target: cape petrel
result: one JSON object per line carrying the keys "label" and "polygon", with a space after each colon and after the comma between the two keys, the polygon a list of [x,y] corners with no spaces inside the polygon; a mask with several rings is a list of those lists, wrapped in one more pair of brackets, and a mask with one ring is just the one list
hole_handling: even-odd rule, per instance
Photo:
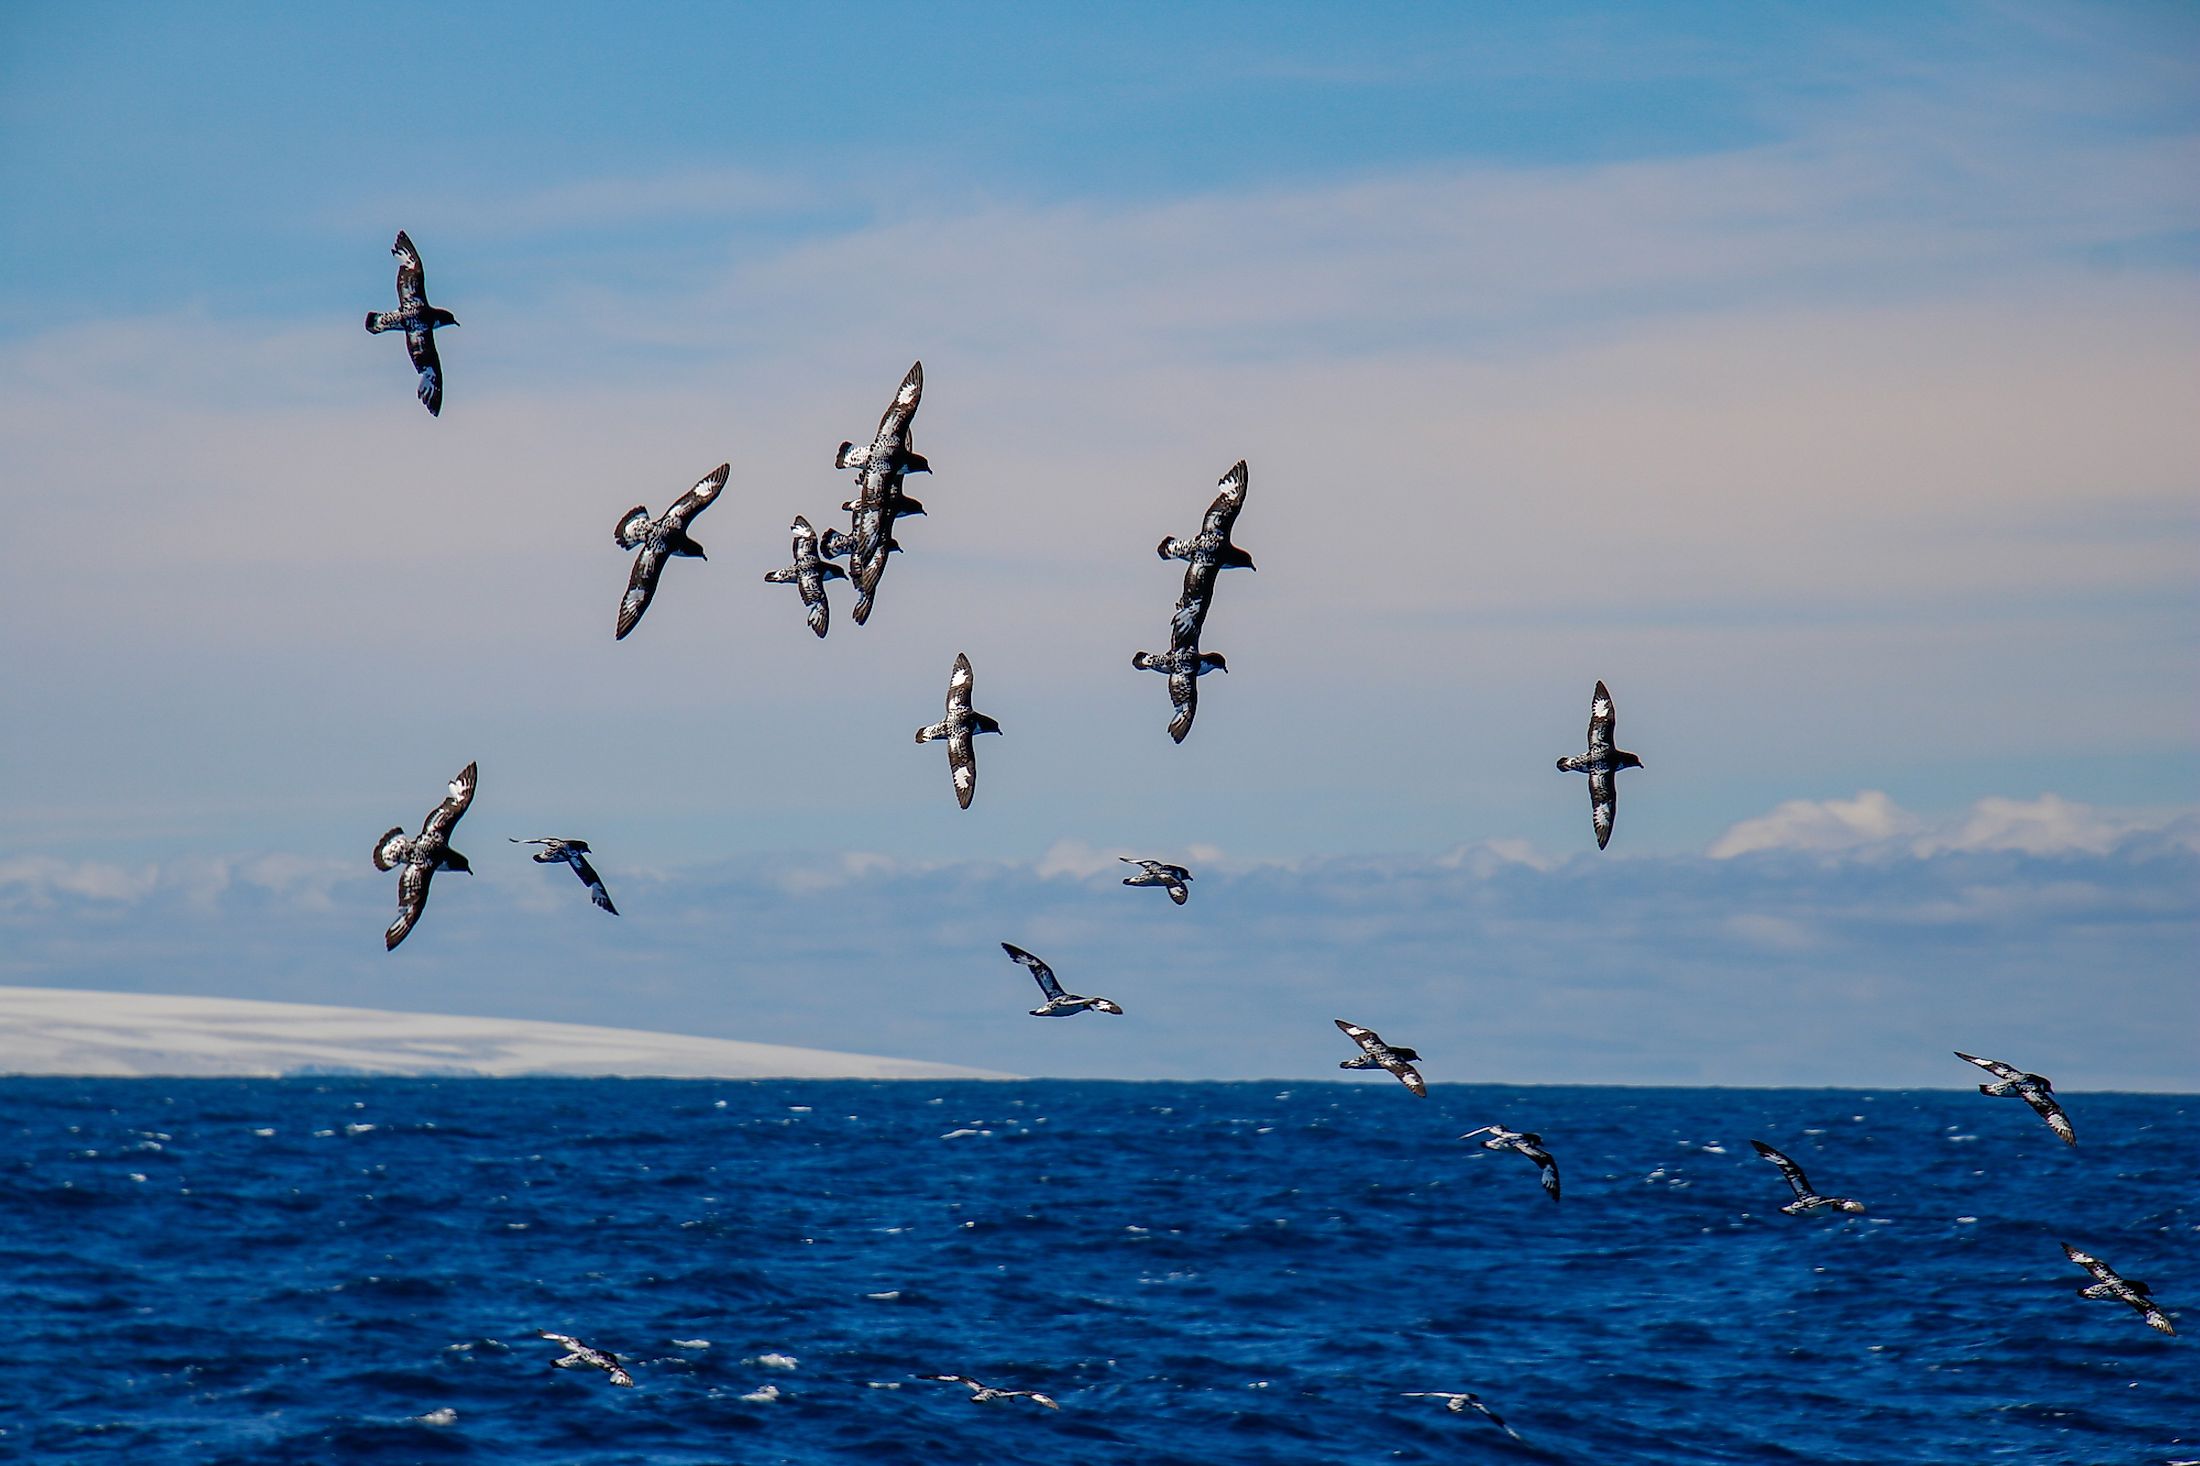
{"label": "cape petrel", "polygon": [[606,1372],[612,1385],[631,1388],[636,1383],[617,1354],[591,1347],[571,1336],[544,1330],[536,1330],[537,1336],[560,1345],[568,1352],[553,1362],[553,1368],[566,1369],[582,1367],[597,1368]]}
{"label": "cape petrel", "polygon": [[1464,1414],[1471,1410],[1479,1412],[1517,1441],[1523,1438],[1473,1392],[1401,1392],[1406,1398],[1434,1398],[1442,1400],[1450,1412]]}
{"label": "cape petrel", "polygon": [[2081,1297],[2121,1302],[2141,1313],[2149,1326],[2164,1334],[2175,1335],[2175,1330],[2168,1317],[2153,1299],[2149,1285],[2143,1281],[2124,1278],[2102,1261],[2064,1242],[2063,1249],[2069,1260],[2087,1270],[2097,1281],[2078,1291]]}
{"label": "cape petrel", "polygon": [[915,730],[915,741],[920,744],[936,739],[946,739],[951,772],[959,807],[969,809],[975,791],[976,767],[973,740],[977,734],[1002,732],[1000,725],[991,716],[971,710],[973,675],[968,656],[959,652],[951,672],[943,721]]}
{"label": "cape petrel", "polygon": [[1551,1200],[1560,1201],[1561,1187],[1559,1172],[1554,1159],[1543,1145],[1538,1133],[1513,1131],[1500,1124],[1492,1124],[1458,1137],[1463,1140],[1486,1134],[1492,1137],[1481,1142],[1482,1148],[1492,1151],[1514,1151],[1532,1160],[1538,1166],[1540,1184]]}
{"label": "cape petrel", "polygon": [[1783,1213],[1796,1216],[1807,1215],[1821,1210],[1834,1209],[1850,1213],[1863,1213],[1866,1209],[1863,1204],[1853,1199],[1827,1196],[1816,1192],[1800,1166],[1784,1154],[1761,1141],[1754,1139],[1750,1142],[1759,1155],[1776,1166],[1794,1191],[1796,1199],[1780,1208]]}
{"label": "cape petrel", "polygon": [[688,535],[687,525],[713,502],[727,483],[731,464],[722,464],[675,501],[662,515],[653,519],[643,504],[630,509],[620,520],[613,535],[618,548],[638,550],[631,569],[629,584],[619,606],[615,639],[623,639],[633,630],[650,604],[666,561],[672,556],[707,558],[701,545]]}
{"label": "cape petrel", "polygon": [[417,396],[431,414],[439,416],[443,393],[440,363],[433,335],[436,328],[461,324],[449,311],[431,306],[426,297],[423,268],[418,252],[405,232],[400,230],[390,252],[398,258],[397,282],[398,310],[366,313],[365,328],[371,335],[393,330],[403,330],[412,364],[419,376]]}
{"label": "cape petrel", "polygon": [[1988,1097],[2021,1097],[2063,1141],[2071,1145],[2076,1145],[2074,1129],[2061,1105],[2053,1096],[2053,1084],[2043,1076],[2022,1071],[2008,1064],[1958,1051],[1952,1051],[1960,1058],[1995,1075],[1997,1083],[1978,1086],[1979,1092]]}
{"label": "cape petrel", "polygon": [[1615,709],[1606,685],[1600,679],[1594,688],[1587,753],[1558,759],[1555,766],[1561,771],[1589,774],[1593,821],[1600,850],[1609,845],[1616,813],[1616,774],[1620,769],[1643,767],[1641,758],[1614,747]]}
{"label": "cape petrel", "polygon": [[566,863],[587,888],[594,904],[609,914],[618,915],[602,879],[587,859],[591,847],[584,841],[556,838],[541,838],[525,840],[508,837],[509,842],[540,845],[546,848],[531,857],[537,863]]}
{"label": "cape petrel", "polygon": [[1174,711],[1168,730],[1173,740],[1180,744],[1191,729],[1197,710],[1197,678],[1213,671],[1229,672],[1223,654],[1199,651],[1194,645],[1159,654],[1142,651],[1135,652],[1131,662],[1135,669],[1155,671],[1166,677]]}
{"label": "cape petrel", "polygon": [[1257,569],[1249,555],[1230,541],[1230,533],[1243,506],[1248,483],[1248,467],[1242,459],[1218,482],[1219,491],[1206,513],[1200,532],[1187,541],[1165,536],[1156,549],[1160,559],[1180,558],[1188,562],[1172,627],[1172,645],[1180,648],[1197,645],[1219,570],[1227,568]]}
{"label": "cape petrel", "polygon": [[1046,1002],[1039,1008],[1030,1010],[1031,1016],[1047,1017],[1067,1016],[1089,1010],[1118,1015],[1124,1011],[1118,1004],[1104,997],[1089,997],[1067,993],[1049,966],[1033,954],[1012,944],[1004,942],[1002,948],[1012,960],[1029,970],[1046,998]]}
{"label": "cape petrel", "polygon": [[1413,1063],[1422,1058],[1414,1049],[1387,1045],[1375,1031],[1336,1018],[1335,1025],[1358,1044],[1362,1051],[1360,1055],[1339,1063],[1339,1068],[1355,1070],[1381,1068],[1391,1073],[1416,1096],[1426,1097],[1428,1087]]}
{"label": "cape petrel", "polygon": [[1159,861],[1118,857],[1119,861],[1140,867],[1137,873],[1123,878],[1121,884],[1132,887],[1163,887],[1174,904],[1181,906],[1189,899],[1187,885],[1193,878],[1185,867]]}
{"label": "cape petrel", "polygon": [[1052,1397],[1042,1392],[989,1387],[968,1376],[959,1374],[925,1374],[914,1377],[924,1380],[951,1383],[966,1386],[971,1392],[969,1399],[973,1404],[990,1404],[1019,1399],[1026,1399],[1051,1410],[1059,1410],[1059,1405]]}
{"label": "cape petrel", "polygon": [[867,622],[874,595],[891,551],[895,519],[906,513],[921,515],[924,510],[901,491],[905,473],[930,471],[928,461],[914,453],[910,433],[913,418],[921,402],[924,384],[921,360],[911,366],[881,418],[872,442],[864,448],[845,441],[836,455],[835,466],[858,471],[858,490],[845,506],[852,515],[849,539],[826,546],[828,557],[844,545],[851,561],[847,573],[858,594],[850,615],[859,625]]}
{"label": "cape petrel", "polygon": [[377,841],[372,855],[377,871],[399,870],[398,900],[401,912],[385,931],[385,950],[393,949],[409,934],[424,909],[433,873],[439,869],[472,873],[467,858],[449,846],[450,835],[474,797],[478,776],[477,763],[471,762],[449,783],[447,796],[428,814],[418,835],[406,837],[403,826],[393,827]]}
{"label": "cape petrel", "polygon": [[820,558],[818,536],[805,517],[797,515],[792,524],[792,565],[766,572],[764,579],[770,583],[793,583],[807,609],[807,624],[817,637],[824,638],[828,631],[829,609],[824,582],[830,578],[846,576],[840,567]]}

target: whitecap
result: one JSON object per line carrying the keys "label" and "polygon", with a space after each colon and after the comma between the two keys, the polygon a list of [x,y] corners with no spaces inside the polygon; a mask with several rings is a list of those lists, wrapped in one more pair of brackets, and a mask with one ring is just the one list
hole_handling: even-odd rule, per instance
{"label": "whitecap", "polygon": [[758,1389],[738,1397],[741,1401],[749,1403],[771,1403],[781,1398],[781,1393],[776,1385],[766,1384]]}
{"label": "whitecap", "polygon": [[1700,1152],[1705,1154],[1722,1155],[1728,1153],[1724,1147],[1714,1142],[1700,1147]]}
{"label": "whitecap", "polygon": [[454,1424],[459,1417],[455,1409],[445,1406],[425,1413],[414,1418],[418,1423],[433,1427],[444,1427]]}
{"label": "whitecap", "polygon": [[676,1339],[670,1342],[676,1347],[684,1349],[707,1349],[711,1347],[711,1340],[699,1339]]}
{"label": "whitecap", "polygon": [[791,1371],[798,1367],[798,1360],[793,1356],[778,1352],[768,1352],[742,1362],[764,1368]]}
{"label": "whitecap", "polygon": [[264,1137],[271,1137],[277,1133],[275,1129],[271,1128],[256,1128],[252,1132],[255,1136]]}
{"label": "whitecap", "polygon": [[800,1114],[813,1112],[813,1107],[805,1105],[789,1105],[785,1107],[791,1112]]}
{"label": "whitecap", "polygon": [[868,1299],[874,1301],[898,1301],[902,1295],[899,1290],[888,1290],[888,1291],[868,1293],[864,1296]]}
{"label": "whitecap", "polygon": [[371,1123],[348,1123],[344,1126],[344,1130],[347,1135],[355,1135],[372,1131],[378,1128],[376,1124]]}
{"label": "whitecap", "polygon": [[992,1131],[964,1127],[942,1134],[939,1138],[944,1140],[974,1136],[989,1136]]}
{"label": "whitecap", "polygon": [[1975,1224],[1979,1219],[1975,1216],[1960,1216],[1955,1219],[1959,1224]]}
{"label": "whitecap", "polygon": [[902,1387],[900,1383],[896,1382],[866,1381],[868,1388],[876,1389],[897,1390]]}

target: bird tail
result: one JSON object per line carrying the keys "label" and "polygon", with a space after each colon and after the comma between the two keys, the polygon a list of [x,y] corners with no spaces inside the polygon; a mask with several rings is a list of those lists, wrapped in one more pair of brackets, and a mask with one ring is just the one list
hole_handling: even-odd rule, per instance
{"label": "bird tail", "polygon": [[378,334],[387,329],[381,322],[380,316],[378,312],[368,311],[365,317],[365,330],[372,334]]}

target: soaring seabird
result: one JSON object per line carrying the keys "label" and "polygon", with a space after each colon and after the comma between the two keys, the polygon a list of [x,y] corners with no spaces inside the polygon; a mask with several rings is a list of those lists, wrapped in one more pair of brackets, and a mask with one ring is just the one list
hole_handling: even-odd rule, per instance
{"label": "soaring seabird", "polygon": [[544,1330],[536,1330],[537,1336],[560,1345],[569,1352],[553,1362],[553,1367],[563,1369],[590,1367],[605,1370],[612,1385],[631,1388],[636,1383],[617,1354],[591,1347],[571,1336]]}
{"label": "soaring seabird", "polygon": [[1120,1016],[1124,1011],[1118,1004],[1104,997],[1089,997],[1072,994],[1065,991],[1049,966],[1033,954],[1005,941],[1001,946],[1011,959],[1029,970],[1047,999],[1043,1006],[1030,1011],[1032,1016],[1046,1017],[1071,1015],[1088,1009]]}
{"label": "soaring seabird", "polygon": [[1802,1168],[1784,1154],[1761,1141],[1753,1139],[1750,1143],[1760,1156],[1776,1165],[1793,1189],[1796,1199],[1780,1208],[1785,1214],[1801,1216],[1827,1209],[1837,1209],[1844,1212],[1861,1213],[1867,1210],[1863,1204],[1853,1199],[1832,1197],[1817,1193],[1811,1186]]}
{"label": "soaring seabird", "polygon": [[393,949],[409,934],[425,906],[433,873],[438,869],[472,873],[467,858],[449,846],[449,837],[474,796],[478,776],[477,763],[471,762],[449,783],[447,796],[428,814],[418,835],[407,837],[402,826],[393,827],[376,842],[372,858],[377,869],[384,872],[400,867],[398,894],[400,914],[385,931],[385,949]]}
{"label": "soaring seabird", "polygon": [[405,232],[400,230],[390,251],[399,260],[396,287],[400,307],[394,312],[367,312],[364,328],[371,334],[403,329],[410,357],[419,378],[417,395],[432,415],[439,415],[443,392],[439,358],[433,335],[436,328],[461,324],[449,311],[431,306],[426,297],[423,268],[418,252]]}
{"label": "soaring seabird", "polygon": [[2022,1071],[2009,1064],[1953,1050],[1958,1057],[1995,1075],[1998,1083],[1978,1086],[1980,1094],[1995,1097],[2020,1097],[2043,1118],[2052,1130],[2068,1144],[2076,1145],[2074,1129],[2063,1109],[2052,1093],[2052,1083],[2043,1076]]}
{"label": "soaring seabird", "polygon": [[2078,1291],[2081,1297],[2121,1302],[2141,1313],[2149,1326],[2165,1334],[2175,1335],[2175,1330],[2167,1316],[2154,1301],[2148,1284],[2140,1280],[2123,1278],[2102,1261],[2064,1242],[2063,1249],[2070,1260],[2090,1273],[2098,1281]]}
{"label": "soaring seabird", "polygon": [[1436,1398],[1444,1401],[1448,1410],[1463,1414],[1470,1410],[1479,1412],[1516,1440],[1523,1439],[1474,1392],[1417,1392],[1401,1392],[1405,1398]]}
{"label": "soaring seabird", "polygon": [[823,550],[829,558],[845,551],[851,560],[847,574],[858,593],[851,615],[858,625],[866,623],[875,592],[893,546],[893,527],[898,516],[923,514],[923,508],[901,492],[904,476],[911,472],[930,472],[928,461],[913,451],[910,429],[924,390],[921,360],[911,366],[880,421],[872,442],[865,448],[845,441],[836,455],[836,467],[858,470],[858,490],[845,506],[851,514],[851,533],[845,540],[828,541]]}
{"label": "soaring seabird", "polygon": [[620,604],[615,639],[624,639],[640,620],[650,603],[666,560],[673,556],[706,558],[702,546],[688,535],[687,527],[725,488],[731,464],[722,464],[673,503],[662,516],[652,519],[642,504],[625,513],[615,531],[615,541],[621,549],[638,549],[630,574],[629,585]]}
{"label": "soaring seabird", "polygon": [[987,1386],[968,1376],[959,1374],[928,1374],[915,1376],[924,1380],[960,1384],[971,1390],[970,1403],[989,1404],[1018,1399],[1029,1399],[1034,1403],[1049,1409],[1058,1410],[1060,1406],[1050,1395],[1035,1391],[1004,1389]]}
{"label": "soaring seabird", "polygon": [[1248,467],[1242,459],[1218,482],[1219,491],[1206,514],[1200,532],[1187,541],[1165,536],[1156,549],[1162,559],[1177,558],[1188,562],[1173,623],[1172,646],[1196,646],[1209,607],[1217,574],[1224,568],[1256,569],[1250,555],[1230,542],[1230,532],[1243,506],[1248,482]]}
{"label": "soaring seabird", "polygon": [[540,845],[546,848],[531,857],[537,863],[566,863],[587,887],[593,903],[608,913],[618,914],[599,875],[587,859],[591,847],[584,841],[558,838],[541,838],[525,840],[508,837],[509,842]]}
{"label": "soaring seabird", "polygon": [[1554,1159],[1544,1147],[1538,1133],[1513,1131],[1500,1124],[1492,1124],[1458,1137],[1463,1140],[1486,1134],[1492,1137],[1481,1142],[1483,1149],[1494,1151],[1512,1150],[1534,1161],[1539,1169],[1539,1180],[1550,1199],[1556,1202],[1560,1199],[1561,1186],[1559,1172]]}
{"label": "soaring seabird", "polygon": [[983,733],[1001,734],[1000,725],[990,716],[972,711],[971,700],[973,677],[971,665],[966,654],[958,653],[951,674],[946,700],[946,715],[942,721],[915,731],[915,741],[920,744],[935,739],[947,740],[950,766],[959,806],[967,810],[974,795],[976,772],[973,737]]}
{"label": "soaring seabird", "polygon": [[1619,769],[1643,767],[1642,760],[1632,753],[1616,749],[1613,744],[1615,720],[1614,702],[1601,679],[1594,688],[1587,753],[1558,759],[1555,766],[1561,771],[1588,773],[1592,800],[1592,815],[1600,850],[1609,844],[1616,812],[1616,774]]}
{"label": "soaring seabird", "polygon": [[1121,883],[1126,886],[1137,887],[1159,886],[1165,888],[1172,902],[1180,906],[1184,905],[1188,898],[1187,884],[1194,878],[1184,866],[1159,861],[1118,857],[1120,862],[1138,865],[1138,873],[1124,877]]}
{"label": "soaring seabird", "polygon": [[1387,1045],[1375,1031],[1336,1018],[1335,1025],[1358,1044],[1363,1051],[1359,1056],[1339,1063],[1339,1068],[1352,1070],[1382,1068],[1394,1075],[1415,1095],[1425,1097],[1427,1092],[1426,1082],[1412,1064],[1422,1058],[1414,1049]]}
{"label": "soaring seabird", "polygon": [[1174,741],[1181,743],[1191,729],[1197,710],[1197,678],[1214,670],[1229,671],[1223,654],[1199,651],[1195,646],[1185,646],[1158,655],[1144,651],[1135,652],[1131,664],[1137,669],[1154,671],[1167,677],[1174,713],[1168,729]]}
{"label": "soaring seabird", "polygon": [[827,635],[829,621],[829,609],[824,582],[830,578],[846,576],[841,567],[819,558],[818,536],[805,517],[798,515],[791,524],[793,561],[790,566],[766,572],[764,579],[769,583],[794,583],[806,608],[808,625],[819,639]]}

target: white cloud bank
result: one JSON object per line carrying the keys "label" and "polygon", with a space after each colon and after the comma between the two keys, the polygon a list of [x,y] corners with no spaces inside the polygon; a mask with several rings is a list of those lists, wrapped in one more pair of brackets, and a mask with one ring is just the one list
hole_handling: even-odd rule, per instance
{"label": "white cloud bank", "polygon": [[1716,861],[1773,851],[1831,854],[1911,855],[1922,858],[1944,853],[2015,853],[2028,855],[2105,854],[2133,835],[2160,833],[2185,850],[2200,850],[2200,822],[2188,811],[2112,811],[2045,793],[2029,801],[1996,796],[1982,799],[1961,815],[1935,820],[1904,810],[1882,791],[1866,790],[1849,799],[1787,800],[1768,813],[1733,825],[1710,845],[1705,853]]}

